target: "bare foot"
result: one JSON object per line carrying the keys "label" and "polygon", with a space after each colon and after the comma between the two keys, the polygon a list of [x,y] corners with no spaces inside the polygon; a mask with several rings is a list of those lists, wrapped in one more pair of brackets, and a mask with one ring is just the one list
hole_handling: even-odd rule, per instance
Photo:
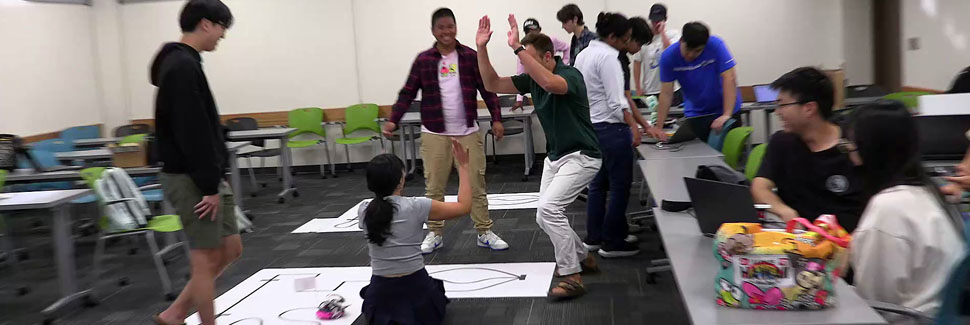
{"label": "bare foot", "polygon": [[184,318],[179,318],[169,315],[168,310],[158,314],[153,317],[156,322],[160,325],[165,325],[184,324]]}
{"label": "bare foot", "polygon": [[[550,296],[564,296],[570,293],[567,289],[563,287],[563,283],[561,281],[558,285],[550,290]],[[582,284],[582,280],[580,274],[576,273],[576,274],[567,275],[563,281],[570,280],[576,283],[581,286]]]}

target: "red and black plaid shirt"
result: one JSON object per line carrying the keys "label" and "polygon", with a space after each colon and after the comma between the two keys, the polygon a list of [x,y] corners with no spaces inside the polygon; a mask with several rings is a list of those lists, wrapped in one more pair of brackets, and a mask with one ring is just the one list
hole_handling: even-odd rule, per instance
{"label": "red and black plaid shirt", "polygon": [[[421,109],[421,116],[422,124],[429,130],[433,132],[445,132],[445,127],[438,80],[438,65],[442,56],[435,46],[419,54],[412,65],[410,73],[405,85],[401,90],[397,102],[392,106],[391,122],[398,124],[415,97],[419,88],[422,92]],[[466,115],[466,126],[472,127],[477,119],[477,101],[476,90],[480,93],[490,113],[492,121],[501,121],[501,112],[498,98],[494,93],[486,91],[479,71],[476,51],[464,45],[457,44],[459,77]]]}

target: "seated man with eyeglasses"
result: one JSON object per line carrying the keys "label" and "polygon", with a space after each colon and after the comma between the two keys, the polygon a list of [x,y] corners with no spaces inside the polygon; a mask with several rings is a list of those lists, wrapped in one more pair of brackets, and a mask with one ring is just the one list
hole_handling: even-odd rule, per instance
{"label": "seated man with eyeglasses", "polygon": [[834,214],[845,229],[851,232],[856,226],[866,202],[866,196],[863,192],[860,173],[850,159],[848,153],[854,150],[854,145],[845,140],[846,136],[840,126],[831,121],[834,96],[833,83],[821,70],[803,66],[785,74],[771,84],[771,88],[779,92],[776,113],[781,120],[784,130],[776,133],[771,137],[760,168],[751,185],[751,191],[755,202],[772,205],[768,211],[779,216],[785,221],[800,217],[812,220],[822,214]]}

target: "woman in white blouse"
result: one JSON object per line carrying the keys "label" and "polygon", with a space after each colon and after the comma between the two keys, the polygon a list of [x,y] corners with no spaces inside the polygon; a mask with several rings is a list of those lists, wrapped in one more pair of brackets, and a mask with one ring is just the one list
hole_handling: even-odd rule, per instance
{"label": "woman in white blouse", "polygon": [[931,314],[936,312],[940,304],[940,293],[956,263],[966,255],[966,247],[960,215],[946,204],[936,187],[923,171],[920,160],[917,129],[913,118],[902,104],[894,101],[882,101],[858,109],[853,116],[850,132],[851,142],[847,141],[841,146],[862,169],[866,191],[871,197],[853,234],[853,241],[850,248],[856,290],[864,298],[903,306]]}

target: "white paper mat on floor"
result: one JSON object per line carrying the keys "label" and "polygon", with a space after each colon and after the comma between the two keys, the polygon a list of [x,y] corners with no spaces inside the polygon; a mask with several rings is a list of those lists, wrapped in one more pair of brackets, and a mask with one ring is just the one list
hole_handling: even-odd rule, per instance
{"label": "white paper mat on floor", "polygon": [[[357,218],[358,210],[361,204],[371,199],[365,199],[336,218],[316,218],[311,220],[291,232],[294,233],[323,233],[346,232],[356,232],[361,231]],[[537,208],[539,193],[505,193],[503,194],[488,194],[489,206],[489,210],[533,209]],[[457,202],[457,196],[445,196],[445,202]]]}
{"label": "white paper mat on floor", "polygon": [[[359,295],[360,290],[369,283],[371,272],[370,267],[325,267],[321,268],[300,268],[266,269],[261,270],[217,298],[215,304],[218,324],[280,324],[318,321],[315,317],[316,307],[331,294],[337,294],[345,298],[348,308],[344,317],[324,323],[329,324],[352,324],[361,313],[362,300]],[[541,263],[454,264],[425,266],[430,275],[445,282],[446,294],[451,298],[546,297],[556,263]],[[200,324],[196,313],[187,319],[187,324]],[[296,291],[299,284],[301,291]]]}

